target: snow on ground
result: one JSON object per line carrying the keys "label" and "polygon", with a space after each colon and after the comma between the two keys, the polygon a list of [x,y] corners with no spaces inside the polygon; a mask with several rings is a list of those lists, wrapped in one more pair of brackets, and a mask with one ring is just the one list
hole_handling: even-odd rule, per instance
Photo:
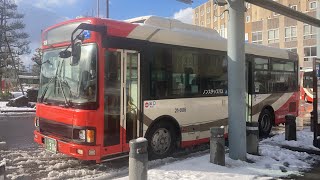
{"label": "snow on ground", "polygon": [[[292,175],[300,175],[311,168],[313,164],[320,161],[320,156],[311,155],[282,148],[281,145],[289,145],[312,149],[312,142],[313,136],[308,127],[297,133],[298,142],[289,141],[285,141],[283,132],[260,142],[260,156],[247,155],[248,162],[230,159],[226,153],[226,166],[220,166],[209,163],[209,155],[208,150],[192,154],[182,158],[166,158],[149,162],[148,178],[154,180],[191,180],[195,179],[202,180],[227,179],[268,179],[291,176]],[[45,151],[41,148],[34,147],[29,149],[22,150],[16,149],[4,151],[0,151],[0,160],[5,158],[8,179],[104,179],[108,179],[117,178],[121,180],[128,180],[128,159],[124,159],[101,164],[94,164],[77,160],[60,154],[54,154]]]}
{"label": "snow on ground", "polygon": [[[154,180],[191,180],[195,179],[202,180],[227,179],[232,179],[236,178],[243,179],[269,179],[289,176],[290,175],[301,175],[302,171],[310,170],[313,164],[320,160],[320,156],[311,155],[282,148],[278,145],[282,144],[291,146],[290,145],[302,147],[310,149],[315,149],[312,146],[313,133],[306,129],[305,129],[297,134],[298,140],[297,142],[290,141],[285,141],[284,134],[280,134],[260,142],[260,156],[247,155],[248,162],[238,161],[230,159],[226,153],[226,167],[216,165],[209,163],[210,155],[208,154],[198,157],[194,157],[181,161],[162,166],[148,171],[148,178]],[[122,177],[121,180],[125,180],[129,177]],[[277,143],[269,143],[269,141]]]}
{"label": "snow on ground", "polygon": [[20,96],[24,94],[21,92],[10,92],[13,96],[15,98]]}
{"label": "snow on ground", "polygon": [[2,159],[0,162],[0,167],[4,165],[6,165],[6,163],[5,159]]}
{"label": "snow on ground", "polygon": [[0,101],[0,112],[3,111],[26,111],[35,110],[34,108],[26,107],[13,107],[7,106],[5,105],[9,102],[5,101]]}

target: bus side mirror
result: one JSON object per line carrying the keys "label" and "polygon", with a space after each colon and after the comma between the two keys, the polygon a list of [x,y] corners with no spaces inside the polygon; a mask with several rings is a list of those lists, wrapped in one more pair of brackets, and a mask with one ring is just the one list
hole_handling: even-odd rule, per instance
{"label": "bus side mirror", "polygon": [[82,46],[81,42],[79,42],[75,43],[72,47],[72,57],[70,65],[73,66],[78,64],[80,60],[81,56],[81,44]]}

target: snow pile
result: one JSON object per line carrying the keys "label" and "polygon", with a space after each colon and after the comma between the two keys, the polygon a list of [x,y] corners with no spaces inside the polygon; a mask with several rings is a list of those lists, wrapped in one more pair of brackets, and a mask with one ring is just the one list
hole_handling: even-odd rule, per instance
{"label": "snow pile", "polygon": [[313,140],[314,136],[313,132],[310,131],[310,127],[306,128],[302,131],[297,131],[297,141],[285,141],[285,134],[283,133],[261,141],[261,144],[267,144],[275,146],[284,146],[297,147],[305,149],[316,150],[320,151],[319,149],[313,146]]}
{"label": "snow pile", "polygon": [[2,159],[0,162],[0,167],[3,166],[7,165],[6,164],[6,159]]}
{"label": "snow pile", "polygon": [[16,98],[24,94],[21,92],[10,92],[14,98]]}
{"label": "snow pile", "polygon": [[24,111],[35,110],[34,108],[26,107],[13,107],[7,106],[5,105],[9,102],[3,101],[1,101],[0,104],[0,112],[3,111]]}
{"label": "snow pile", "polygon": [[[313,149],[312,144],[313,136],[309,129],[305,129],[297,133],[298,142],[289,141],[285,141],[283,132],[260,142],[260,156],[247,155],[248,162],[230,159],[226,153],[226,166],[220,166],[209,163],[210,156],[207,150],[190,154],[186,157],[168,158],[152,161],[149,162],[148,178],[154,180],[191,180],[195,179],[200,180],[231,179],[268,179],[286,177],[293,175],[300,175],[305,171],[311,169],[314,164],[320,161],[320,156],[289,150],[282,147],[284,145]],[[98,164],[80,161],[60,154],[54,154],[47,152],[42,148],[32,148],[24,150],[16,149],[17,150],[0,151],[0,159],[6,159],[6,171],[8,179],[102,179],[109,179],[118,178],[122,180],[128,179],[128,158],[121,159],[106,163]]]}
{"label": "snow pile", "polygon": [[[260,151],[260,156],[247,155],[248,162],[239,161],[230,159],[226,153],[226,166],[220,166],[209,163],[210,155],[208,154],[198,157],[194,157],[168,164],[157,168],[151,169],[148,172],[148,179],[161,180],[165,179],[170,180],[191,180],[195,179],[202,180],[227,179],[233,179],[237,178],[242,179],[255,179],[259,176],[259,179],[266,179],[284,177],[292,175],[301,175],[303,170],[304,171],[311,169],[313,164],[320,160],[320,156],[310,155],[304,152],[298,152],[289,150],[281,147],[281,145],[286,145],[296,147],[300,147],[308,149],[317,149],[312,146],[313,134],[308,129],[304,129],[304,131],[298,132],[297,137],[298,141],[285,141],[284,134],[275,135],[274,137],[261,141],[259,149]],[[122,177],[121,180],[125,180],[129,177]]]}

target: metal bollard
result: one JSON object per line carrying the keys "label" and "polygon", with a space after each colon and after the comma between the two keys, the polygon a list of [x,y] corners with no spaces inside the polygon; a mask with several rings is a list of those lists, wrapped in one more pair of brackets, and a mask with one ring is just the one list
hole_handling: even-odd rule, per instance
{"label": "metal bollard", "polygon": [[313,132],[313,111],[311,111],[310,114],[310,131]]}
{"label": "metal bollard", "polygon": [[260,125],[256,122],[250,122],[252,123],[247,122],[246,125],[247,144],[247,153],[254,155],[259,155],[259,129],[258,125]]}
{"label": "metal bollard", "polygon": [[210,128],[211,137],[210,138],[210,162],[218,165],[225,166],[225,144],[224,131],[224,127],[214,127]]}
{"label": "metal bollard", "polygon": [[0,165],[0,180],[5,180],[5,164],[4,163]]}
{"label": "metal bollard", "polygon": [[148,162],[148,150],[147,152],[148,143],[147,139],[143,138],[139,138],[137,139],[131,140],[129,143],[130,148],[129,159],[129,180],[147,180]]}
{"label": "metal bollard", "polygon": [[285,118],[286,122],[285,120],[285,140],[295,140],[295,141],[297,140],[296,133],[296,121],[295,123],[296,118],[295,116],[288,114],[290,115],[286,115]]}

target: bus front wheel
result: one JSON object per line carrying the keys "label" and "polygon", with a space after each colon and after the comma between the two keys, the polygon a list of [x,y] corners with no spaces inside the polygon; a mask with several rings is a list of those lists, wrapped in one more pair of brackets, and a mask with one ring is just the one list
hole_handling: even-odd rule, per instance
{"label": "bus front wheel", "polygon": [[272,126],[272,117],[273,117],[271,113],[268,109],[264,109],[260,114],[259,119],[259,133],[260,137],[265,137],[269,136]]}
{"label": "bus front wheel", "polygon": [[175,145],[176,139],[175,133],[174,126],[169,123],[165,123],[165,120],[154,125],[151,129],[147,136],[148,142],[149,156],[151,159],[155,159],[162,158],[169,156],[175,149]]}

